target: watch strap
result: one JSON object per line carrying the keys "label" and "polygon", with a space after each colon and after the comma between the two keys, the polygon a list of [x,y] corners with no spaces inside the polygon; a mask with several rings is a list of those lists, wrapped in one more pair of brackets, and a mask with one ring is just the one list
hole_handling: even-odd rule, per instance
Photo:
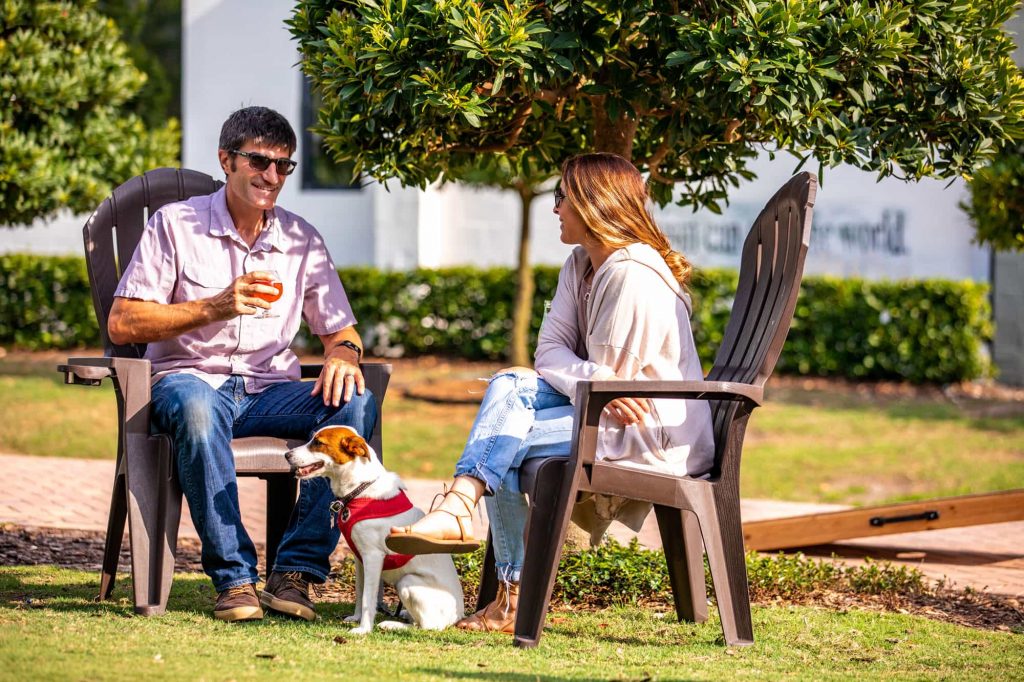
{"label": "watch strap", "polygon": [[350,349],[357,353],[357,360],[361,360],[363,351],[358,345],[353,342],[349,340],[343,340],[338,342],[337,346],[342,346]]}

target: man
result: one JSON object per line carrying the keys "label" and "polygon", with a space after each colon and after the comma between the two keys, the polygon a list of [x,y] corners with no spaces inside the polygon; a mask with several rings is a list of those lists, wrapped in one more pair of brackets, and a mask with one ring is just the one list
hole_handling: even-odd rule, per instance
{"label": "man", "polygon": [[[222,126],[218,155],[227,183],[215,193],[166,206],[152,216],[118,287],[107,327],[113,343],[149,343],[146,355],[153,367],[152,431],[171,435],[180,482],[202,543],[202,562],[218,593],[215,617],[230,622],[263,618],[263,607],[310,621],[316,617],[308,592],[309,582],[324,583],[330,570],[329,557],[340,536],[329,518],[333,496],[326,478],[301,482],[300,495],[262,595],[257,596],[256,548],[241,523],[231,438],[261,435],[306,440],[319,426],[346,424],[368,439],[376,421],[376,408],[359,368],[362,344],[348,299],[321,236],[308,222],[276,205],[277,196],[296,165],[290,158],[296,148],[295,132],[279,113],[263,107],[248,107],[233,113]],[[299,382],[299,362],[289,347],[302,318],[324,343],[325,365],[315,384]],[[283,284],[283,296],[272,304],[259,296],[275,297],[272,270]]]}

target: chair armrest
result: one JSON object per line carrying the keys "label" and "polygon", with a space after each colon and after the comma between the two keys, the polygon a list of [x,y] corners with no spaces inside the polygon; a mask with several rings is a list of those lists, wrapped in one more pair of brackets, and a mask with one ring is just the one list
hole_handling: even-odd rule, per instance
{"label": "chair armrest", "polygon": [[57,371],[64,373],[64,384],[70,384],[96,386],[100,385],[103,378],[114,378],[113,358],[105,357],[89,357],[85,358],[69,358],[66,364],[57,365]]}
{"label": "chair armrest", "polygon": [[[385,372],[390,377],[390,367],[389,363],[377,362],[360,362],[360,368],[365,377],[369,373],[376,373]],[[300,377],[303,379],[314,379],[319,377],[323,367],[323,363],[304,363],[300,365]],[[385,371],[382,367],[384,365],[389,365]]]}
{"label": "chair armrest", "polygon": [[320,376],[323,367],[322,363],[311,364],[307,363],[300,364],[300,379],[314,379]]}
{"label": "chair armrest", "polygon": [[619,397],[666,398],[716,400],[746,400],[757,406],[761,406],[763,399],[763,387],[754,385],[734,382],[702,381],[616,381],[588,381],[578,382],[578,399],[585,393],[589,393],[592,401],[596,399],[603,401],[602,406]]}
{"label": "chair armrest", "polygon": [[94,386],[99,384],[103,378],[110,378],[115,386],[118,405],[119,419],[123,425],[122,436],[133,435],[149,437],[149,406],[151,394],[151,364],[149,360],[140,358],[106,357],[91,357],[89,358],[69,358],[68,363],[58,366],[58,370],[64,372],[66,383],[74,383]]}

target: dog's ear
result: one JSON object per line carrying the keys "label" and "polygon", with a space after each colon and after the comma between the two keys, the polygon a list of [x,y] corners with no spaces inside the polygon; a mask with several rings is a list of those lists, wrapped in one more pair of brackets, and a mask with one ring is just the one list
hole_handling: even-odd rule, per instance
{"label": "dog's ear", "polygon": [[339,449],[353,458],[368,456],[368,448],[367,444],[363,438],[357,435],[353,434],[354,435],[342,437],[339,441]]}

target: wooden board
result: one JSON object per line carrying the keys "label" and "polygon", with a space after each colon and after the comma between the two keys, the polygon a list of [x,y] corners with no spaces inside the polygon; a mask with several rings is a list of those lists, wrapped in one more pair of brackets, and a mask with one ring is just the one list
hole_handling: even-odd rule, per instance
{"label": "wooden board", "polygon": [[766,550],[783,549],[831,543],[840,540],[937,529],[1024,520],[1024,489],[995,493],[964,496],[909,503],[862,508],[743,523],[744,541],[748,550]]}

